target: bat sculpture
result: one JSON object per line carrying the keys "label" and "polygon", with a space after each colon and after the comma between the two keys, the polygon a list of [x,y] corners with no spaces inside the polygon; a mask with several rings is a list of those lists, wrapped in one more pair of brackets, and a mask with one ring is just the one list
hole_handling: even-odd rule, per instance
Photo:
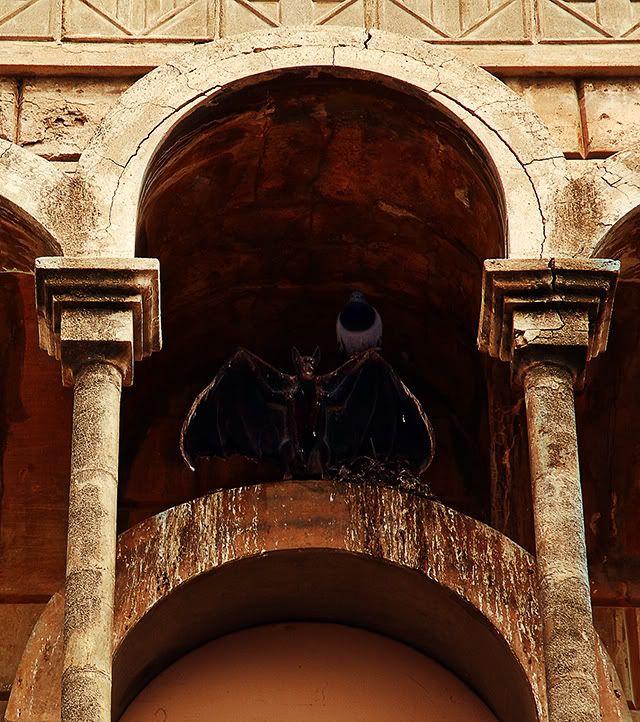
{"label": "bat sculpture", "polygon": [[319,348],[310,356],[303,356],[293,348],[294,375],[284,374],[247,350],[239,349],[223,366],[212,381],[196,398],[182,427],[181,453],[192,470],[198,457],[226,457],[237,454],[256,460],[273,462],[282,465],[285,478],[305,478],[324,477],[363,458],[370,458],[382,463],[404,463],[416,475],[425,470],[431,461],[434,451],[432,427],[420,404],[389,365],[376,350],[370,349],[354,356],[332,373],[315,375],[319,359]]}

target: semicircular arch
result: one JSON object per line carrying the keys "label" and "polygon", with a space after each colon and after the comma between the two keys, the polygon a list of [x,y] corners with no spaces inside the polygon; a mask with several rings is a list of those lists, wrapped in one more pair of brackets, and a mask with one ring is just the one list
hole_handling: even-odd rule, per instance
{"label": "semicircular arch", "polygon": [[283,29],[204,45],[177,61],[158,68],[129,89],[103,123],[80,159],[79,172],[98,198],[98,209],[90,252],[105,255],[131,256],[135,254],[137,205],[150,165],[169,133],[198,107],[211,102],[220,91],[252,83],[285,70],[308,68],[334,69],[364,74],[370,79],[401,83],[427,96],[431,103],[477,142],[501,189],[507,233],[505,256],[534,257],[556,253],[553,231],[555,216],[553,198],[567,181],[565,158],[552,141],[546,127],[525,103],[494,76],[442,49],[381,31]]}
{"label": "semicircular arch", "polygon": [[53,228],[51,197],[55,190],[64,185],[65,177],[54,165],[17,145],[8,141],[0,139],[0,269],[33,272],[35,258],[41,256],[62,255],[64,243]]}
{"label": "semicircular arch", "polygon": [[567,243],[574,249],[572,255],[620,259],[622,263],[621,273],[623,277],[629,265],[629,258],[639,251],[634,249],[637,237],[635,230],[640,222],[640,142],[605,159],[591,161],[580,175],[576,176],[565,189],[562,212],[564,237],[575,236]]}
{"label": "semicircular arch", "polygon": [[[163,669],[192,649],[222,635],[256,625],[290,621],[336,622],[370,630],[411,645],[449,668],[484,699],[500,720],[546,720],[543,659],[533,557],[514,542],[487,526],[434,501],[386,487],[319,481],[294,481],[222,490],[170,509],[124,532],[119,536],[114,614],[114,715],[117,719],[135,695]],[[7,722],[36,722],[59,719],[62,642],[63,593],[56,594],[44,610],[23,653],[6,712]],[[603,715],[612,720],[624,720],[626,706],[613,665],[600,642],[598,664]]]}

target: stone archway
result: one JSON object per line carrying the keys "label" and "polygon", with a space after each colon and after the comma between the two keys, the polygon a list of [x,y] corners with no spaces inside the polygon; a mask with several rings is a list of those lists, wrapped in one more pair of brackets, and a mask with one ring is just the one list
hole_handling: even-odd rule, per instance
{"label": "stone archway", "polygon": [[7,271],[15,270],[32,273],[35,259],[39,256],[62,255],[64,243],[59,233],[54,230],[55,224],[50,216],[51,207],[50,194],[64,183],[64,174],[49,163],[11,142],[0,139],[0,268]]}
{"label": "stone archway", "polygon": [[552,142],[545,126],[527,105],[491,75],[441,49],[381,31],[321,30],[282,30],[244,36],[232,42],[217,42],[201,46],[179,61],[163,66],[136,83],[107,117],[79,162],[79,174],[97,196],[95,229],[86,254],[99,249],[100,255],[134,255],[137,201],[152,159],[168,134],[198,108],[216,100],[219,93],[287,70],[311,68],[359,73],[373,81],[404,83],[423,95],[477,141],[501,188],[508,231],[508,254],[517,257],[537,257],[554,253],[553,227],[555,222],[554,197],[567,181],[563,155]]}
{"label": "stone archway", "polygon": [[[533,561],[527,553],[495,531],[438,504],[386,488],[348,486],[327,482],[292,482],[225,490],[169,510],[124,533],[119,541],[114,627],[114,709],[117,715],[151,678],[183,653],[212,638],[256,624],[283,621],[330,621],[362,627],[408,643],[438,659],[474,688],[503,720],[538,720],[543,713],[544,697],[536,598],[533,583]],[[7,720],[53,720],[59,712],[59,668],[61,661],[61,596],[51,602],[37,626],[24,655],[7,713]]]}

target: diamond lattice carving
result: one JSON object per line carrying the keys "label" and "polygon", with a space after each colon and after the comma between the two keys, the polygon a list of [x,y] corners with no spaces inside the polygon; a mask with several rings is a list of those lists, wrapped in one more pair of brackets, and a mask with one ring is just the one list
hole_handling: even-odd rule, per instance
{"label": "diamond lattice carving", "polygon": [[603,41],[619,39],[630,40],[640,40],[640,0],[539,0],[540,35],[542,41],[567,40],[599,40]]}
{"label": "diamond lattice carving", "polygon": [[347,25],[360,27],[364,25],[364,0],[288,0],[223,0],[222,27],[222,34],[228,35],[262,28],[299,25]]}
{"label": "diamond lattice carving", "polygon": [[70,39],[139,38],[164,38],[175,40],[207,39],[213,36],[208,17],[207,0],[64,0],[64,37]]}
{"label": "diamond lattice carving", "polygon": [[381,0],[382,28],[422,38],[432,41],[521,41],[531,38],[531,21],[528,3],[524,0]]}
{"label": "diamond lattice carving", "polygon": [[52,39],[56,12],[54,0],[0,0],[0,37],[6,39],[14,38],[29,39]]}

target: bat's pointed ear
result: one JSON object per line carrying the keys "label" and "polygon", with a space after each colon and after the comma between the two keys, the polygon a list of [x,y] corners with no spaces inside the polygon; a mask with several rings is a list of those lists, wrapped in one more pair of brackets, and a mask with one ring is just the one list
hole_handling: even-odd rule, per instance
{"label": "bat's pointed ear", "polygon": [[316,346],[312,356],[314,367],[317,367],[319,363],[320,359],[320,347]]}
{"label": "bat's pointed ear", "polygon": [[296,369],[300,367],[300,362],[301,356],[299,350],[294,346],[292,349],[291,357],[294,365]]}

